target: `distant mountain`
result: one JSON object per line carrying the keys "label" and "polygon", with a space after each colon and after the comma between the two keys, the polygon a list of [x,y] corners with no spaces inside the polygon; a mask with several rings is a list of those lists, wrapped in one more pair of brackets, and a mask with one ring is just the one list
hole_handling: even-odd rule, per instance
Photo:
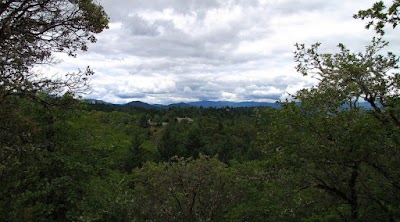
{"label": "distant mountain", "polygon": [[87,102],[91,104],[111,106],[117,108],[129,109],[131,108],[154,109],[164,109],[172,107],[181,108],[195,107],[212,108],[217,108],[230,107],[234,108],[241,107],[266,107],[279,108],[281,107],[278,103],[255,102],[239,102],[217,101],[203,101],[183,103],[184,102],[167,105],[155,104],[150,104],[139,101],[134,101],[124,104],[114,104],[106,102],[99,100],[88,99]]}
{"label": "distant mountain", "polygon": [[152,107],[156,108],[163,109],[168,107],[166,105],[158,104],[151,104],[151,106],[154,106]]}
{"label": "distant mountain", "polygon": [[216,108],[231,107],[235,108],[240,107],[269,107],[278,108],[282,107],[280,105],[276,103],[258,102],[237,102],[219,101],[201,101],[197,102],[192,102],[186,103],[192,106],[199,107],[209,108],[210,107]]}
{"label": "distant mountain", "polygon": [[189,105],[191,104],[180,102],[182,103],[177,103],[168,105],[167,107],[171,107],[184,108],[192,107],[194,105]]}
{"label": "distant mountain", "polygon": [[124,104],[117,105],[120,107],[123,108],[141,108],[148,109],[159,108],[156,106],[150,105],[150,104],[139,101],[134,101]]}
{"label": "distant mountain", "polygon": [[[134,101],[124,104],[114,104],[99,100],[92,99],[88,99],[84,100],[91,104],[104,107],[119,108],[128,109],[132,108],[153,109],[165,109],[173,107],[180,108],[196,107],[211,108],[220,108],[229,107],[233,108],[244,107],[266,107],[277,108],[277,109],[281,108],[281,105],[277,103],[259,102],[239,102],[217,101],[203,101],[183,103],[184,102],[167,105],[155,104],[150,104],[139,101]],[[363,107],[366,109],[372,109],[371,105],[366,102],[359,102],[358,105],[359,107]],[[343,105],[343,108],[348,108],[348,105]]]}

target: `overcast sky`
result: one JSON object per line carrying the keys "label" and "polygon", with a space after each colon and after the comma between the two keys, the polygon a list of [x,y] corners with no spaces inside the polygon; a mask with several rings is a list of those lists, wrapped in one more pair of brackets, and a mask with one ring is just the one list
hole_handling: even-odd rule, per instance
{"label": "overcast sky", "polygon": [[365,22],[353,19],[352,15],[360,9],[370,8],[374,0],[336,0],[332,1],[322,0],[99,0],[110,17],[110,28],[97,36],[97,43],[89,45],[89,51],[78,54],[77,58],[60,57],[64,61],[51,69],[58,72],[73,71],[89,66],[96,72],[91,81],[92,93],[84,97],[116,103],[122,103],[138,100],[149,103],[168,104],[172,103],[204,100],[221,101],[266,101],[271,102],[282,99],[302,88],[312,85],[315,81],[301,76],[294,70],[295,64],[293,58],[294,46],[295,42],[310,44],[321,41],[323,49],[332,53],[338,43],[343,43],[353,50],[361,50],[371,39],[374,34],[372,30],[364,30]]}

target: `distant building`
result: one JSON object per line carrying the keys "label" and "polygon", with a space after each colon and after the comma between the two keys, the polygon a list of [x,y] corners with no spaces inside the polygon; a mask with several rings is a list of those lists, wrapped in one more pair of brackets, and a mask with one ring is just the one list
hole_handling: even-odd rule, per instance
{"label": "distant building", "polygon": [[190,123],[194,122],[194,120],[190,118],[186,117],[185,118],[181,118],[177,117],[176,119],[175,117],[175,121],[179,123],[184,122]]}
{"label": "distant building", "polygon": [[150,126],[155,126],[158,124],[156,122],[152,122],[150,118],[148,121],[147,121]]}
{"label": "distant building", "polygon": [[154,126],[165,126],[169,124],[166,122],[160,122],[162,123],[156,122],[152,122],[150,118],[147,122],[149,124],[147,125]]}

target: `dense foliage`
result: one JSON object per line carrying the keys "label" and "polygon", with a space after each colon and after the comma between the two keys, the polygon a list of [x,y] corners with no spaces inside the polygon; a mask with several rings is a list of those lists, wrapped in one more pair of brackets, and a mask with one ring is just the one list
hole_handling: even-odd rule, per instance
{"label": "dense foliage", "polygon": [[[398,57],[393,53],[382,54],[380,50],[389,44],[376,37],[364,52],[352,53],[341,43],[337,53],[319,53],[319,43],[309,47],[298,43],[295,58],[298,71],[304,75],[312,75],[320,80],[316,86],[299,91],[295,96],[298,102],[284,102],[281,109],[263,108],[216,108],[121,109],[103,104],[90,104],[73,98],[74,89],[85,89],[86,73],[69,74],[67,79],[50,79],[32,72],[33,65],[50,62],[52,53],[63,51],[72,54],[79,49],[86,50],[86,41],[94,41],[93,35],[107,27],[107,18],[101,7],[91,1],[31,1],[3,0],[0,4],[0,78],[0,221],[400,221],[400,118]],[[378,33],[384,36],[383,27],[388,23],[395,27],[398,22],[398,0],[387,10],[383,3],[378,2],[369,10],[360,11],[356,18],[372,19],[368,26],[375,25]],[[366,109],[360,102],[369,104]]]}

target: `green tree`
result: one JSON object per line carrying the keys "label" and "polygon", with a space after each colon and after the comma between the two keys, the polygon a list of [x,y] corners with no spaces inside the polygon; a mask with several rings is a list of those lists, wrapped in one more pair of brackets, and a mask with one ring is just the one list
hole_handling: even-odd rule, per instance
{"label": "green tree", "polygon": [[[399,57],[391,52],[383,53],[388,43],[379,38],[373,38],[372,42],[363,52],[353,53],[343,44],[338,45],[339,53],[323,53],[319,52],[320,42],[308,48],[302,44],[296,44],[295,58],[297,71],[304,75],[310,75],[318,80],[318,84],[308,89],[303,89],[296,93],[295,97],[300,103],[282,103],[282,110],[266,113],[268,119],[265,134],[261,136],[263,154],[277,165],[290,185],[285,193],[298,193],[288,204],[298,219],[313,221],[362,221],[366,220],[397,221],[400,217],[398,204],[399,180],[398,163],[400,158],[399,143],[400,134],[399,95],[400,76],[397,72]],[[384,35],[383,27],[387,24],[392,24],[394,29],[398,23],[398,11],[399,1],[395,1],[387,10],[383,2],[377,2],[371,9],[360,11],[356,18],[371,19],[367,27],[374,26],[379,34]],[[360,102],[366,102],[371,108],[364,109]]]}
{"label": "green tree", "polygon": [[[56,196],[55,200],[67,200],[63,204],[66,209],[68,220],[76,221],[77,220],[105,220],[108,218],[123,218],[129,215],[124,215],[123,211],[128,205],[126,199],[130,197],[126,192],[128,189],[127,184],[129,176],[126,172],[126,168],[127,162],[133,160],[127,158],[131,154],[129,149],[131,145],[130,138],[121,132],[101,123],[98,118],[93,118],[93,112],[83,112],[65,120],[58,121],[55,125],[56,131],[54,140],[56,148],[52,155],[52,161],[48,171],[54,175],[48,177],[49,181],[53,181],[59,178],[71,178],[71,184],[62,190],[68,190],[73,194],[77,193],[80,195],[73,195],[61,193]],[[59,202],[55,201],[52,204],[59,208]]]}
{"label": "green tree", "polygon": [[54,52],[64,52],[74,57],[76,50],[87,50],[87,42],[96,42],[94,34],[100,32],[108,26],[108,19],[102,7],[98,5],[92,0],[80,0],[75,2],[67,0],[2,0],[0,4],[0,99],[2,100],[6,97],[12,95],[22,95],[32,92],[45,91],[48,93],[54,93],[66,90],[73,92],[84,89],[87,85],[87,75],[93,74],[90,69],[80,72],[67,74],[65,78],[49,78],[39,73],[32,71],[33,66],[43,64],[52,64],[54,60],[52,56]]}
{"label": "green tree", "polygon": [[299,212],[295,210],[295,201],[299,195],[294,185],[292,177],[288,177],[285,171],[286,168],[281,166],[274,158],[271,157],[265,160],[248,161],[243,163],[231,162],[231,169],[235,178],[235,186],[228,191],[236,196],[236,201],[225,214],[226,221],[295,221],[300,219]]}
{"label": "green tree", "polygon": [[365,53],[353,53],[342,44],[338,45],[340,52],[335,54],[321,53],[318,50],[320,43],[315,44],[308,48],[303,45],[296,44],[297,50],[295,53],[295,59],[298,64],[297,71],[304,75],[310,75],[319,80],[318,85],[309,89],[301,90],[296,97],[304,103],[310,101],[319,107],[324,107],[333,111],[345,105],[350,108],[355,108],[361,99],[369,103],[374,110],[373,114],[383,123],[391,123],[400,128],[400,117],[398,113],[399,103],[400,74],[395,72],[398,68],[399,57],[390,52],[383,56],[380,52],[388,43],[378,39],[374,38],[371,45],[366,47]]}
{"label": "green tree", "polygon": [[[304,75],[310,75],[319,80],[317,85],[308,89],[300,90],[295,96],[302,104],[283,104],[283,108],[276,117],[275,121],[270,124],[268,137],[264,151],[288,169],[287,174],[298,187],[299,192],[303,199],[311,201],[296,206],[302,212],[314,212],[301,216],[313,220],[374,220],[395,221],[399,219],[398,197],[399,187],[399,174],[397,170],[400,157],[399,146],[399,129],[400,125],[399,106],[399,90],[400,76],[397,72],[399,57],[391,52],[383,53],[381,52],[388,43],[378,38],[373,38],[371,45],[367,46],[365,52],[353,53],[342,44],[338,45],[339,53],[319,53],[320,42],[308,48],[300,44],[296,45],[295,57],[298,72]],[[362,19],[369,17],[379,20],[376,30],[383,35],[382,27],[386,23],[396,24],[398,1],[385,13],[381,2],[374,5],[372,10],[359,12]],[[372,109],[363,109],[359,104],[366,101]],[[392,16],[393,20],[384,20]],[[314,202],[322,199],[326,201]]]}
{"label": "green tree", "polygon": [[[264,136],[264,155],[269,156],[281,170],[289,184],[287,192],[291,194],[295,189],[299,200],[293,200],[292,207],[300,218],[318,220],[381,220],[388,221],[398,217],[397,199],[397,170],[391,170],[398,167],[397,160],[400,156],[397,146],[389,136],[392,132],[367,111],[363,111],[359,109],[342,110],[334,113],[318,110],[318,103],[313,106],[299,106],[294,104],[287,104],[274,115],[274,121],[270,123],[268,130]],[[381,173],[382,169],[386,173]],[[390,175],[387,179],[385,175]]]}
{"label": "green tree", "polygon": [[367,23],[366,28],[368,29],[372,26],[374,27],[375,31],[381,35],[385,35],[384,29],[386,24],[390,24],[394,28],[396,28],[400,21],[399,12],[400,0],[393,0],[392,4],[388,6],[382,1],[376,2],[370,9],[364,10],[360,10],[353,18],[359,18],[363,20],[367,19],[371,20]]}
{"label": "green tree", "polygon": [[[64,52],[72,56],[78,50],[87,50],[87,42],[95,42],[94,34],[98,33],[107,27],[108,19],[101,6],[90,0],[81,0],[75,3],[67,0],[1,0],[0,5],[0,126],[0,182],[2,187],[0,197],[0,221],[30,221],[53,220],[58,221],[77,220],[78,203],[84,188],[85,175],[92,173],[88,163],[80,165],[80,161],[74,162],[75,155],[69,155],[83,146],[76,140],[60,141],[68,137],[61,136],[65,131],[60,126],[67,126],[71,116],[77,115],[76,110],[82,108],[72,97],[75,93],[85,89],[87,85],[87,76],[93,74],[90,69],[76,73],[70,73],[62,77],[51,78],[49,73],[44,74],[36,72],[32,69],[38,65],[54,63],[53,52]],[[94,157],[99,154],[93,152]]]}
{"label": "green tree", "polygon": [[162,132],[158,147],[159,152],[161,160],[166,161],[175,156],[182,157],[189,157],[187,148],[185,146],[185,139],[187,133],[190,128],[190,124],[182,123],[178,123],[172,122],[164,128]]}
{"label": "green tree", "polygon": [[235,193],[231,192],[234,178],[227,167],[215,158],[211,158],[201,155],[197,160],[180,158],[173,159],[171,163],[160,163],[158,164],[149,162],[139,169],[135,169],[133,173],[135,182],[134,187],[135,197],[134,202],[137,218],[140,221],[221,221],[224,213],[232,203],[235,197]]}

